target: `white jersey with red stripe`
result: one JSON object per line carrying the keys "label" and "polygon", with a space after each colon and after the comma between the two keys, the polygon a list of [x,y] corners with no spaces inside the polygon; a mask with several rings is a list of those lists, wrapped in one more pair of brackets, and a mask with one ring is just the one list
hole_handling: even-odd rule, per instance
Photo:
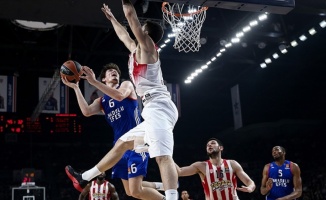
{"label": "white jersey with red stripe", "polygon": [[135,85],[137,94],[142,97],[143,96],[148,93],[152,95],[155,94],[165,94],[169,96],[170,96],[170,94],[167,89],[167,88],[164,84],[164,82],[161,67],[161,63],[159,57],[158,59],[155,63],[151,64],[141,64],[136,61],[135,56],[136,48],[134,51],[130,53],[129,58],[128,64],[129,70],[129,74],[130,78],[134,84]]}
{"label": "white jersey with red stripe", "polygon": [[206,200],[238,200],[237,191],[236,192],[237,184],[237,180],[233,170],[231,164],[230,160],[226,160],[224,158],[220,168],[214,165],[208,160],[206,162],[206,172],[205,179],[201,181],[204,189],[205,197]]}
{"label": "white jersey with red stripe", "polygon": [[91,185],[89,193],[89,200],[110,200],[111,198],[111,196],[109,188],[109,182],[105,180],[104,181],[102,184],[97,184],[97,181],[95,180],[94,179],[91,183]]}

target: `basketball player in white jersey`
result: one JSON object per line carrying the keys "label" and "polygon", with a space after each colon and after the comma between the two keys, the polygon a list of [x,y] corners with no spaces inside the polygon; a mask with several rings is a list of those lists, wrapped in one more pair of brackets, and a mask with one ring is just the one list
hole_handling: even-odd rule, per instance
{"label": "basketball player in white jersey", "polygon": [[[181,168],[176,164],[177,171],[179,176],[190,176],[196,174],[200,176],[202,183],[205,195],[205,200],[238,200],[237,191],[248,192],[250,193],[254,191],[256,186],[252,179],[246,174],[241,166],[237,161],[233,160],[224,159],[220,156],[224,148],[222,143],[216,138],[212,138],[208,140],[206,147],[207,153],[210,159],[206,161],[199,161],[194,163],[189,166],[181,167]],[[237,177],[246,185],[239,188],[237,186]]]}
{"label": "basketball player in white jersey", "polygon": [[85,200],[89,195],[89,199],[94,200],[98,199],[105,200],[119,200],[118,194],[116,191],[115,186],[105,179],[105,173],[103,173],[98,176],[97,176],[96,180],[94,180],[87,184],[79,196],[79,200]]}
{"label": "basketball player in white jersey", "polygon": [[[91,169],[81,174],[71,170],[71,175],[75,181],[74,185],[78,185],[82,186],[84,182],[90,180],[101,173],[113,167],[123,155],[125,151],[134,149],[137,152],[148,150],[150,157],[155,158],[160,170],[161,177],[164,187],[166,200],[178,200],[178,194],[177,190],[178,184],[178,174],[172,157],[174,145],[173,130],[178,118],[178,112],[164,83],[160,63],[159,55],[156,45],[163,36],[163,28],[158,24],[154,22],[148,21],[142,26],[139,21],[134,7],[130,0],[122,0],[123,11],[136,40],[132,39],[127,31],[115,18],[108,6],[104,4],[102,10],[106,16],[111,22],[116,33],[119,38],[130,51],[129,64],[129,75],[136,88],[137,95],[141,97],[144,105],[142,115],[144,121],[120,137],[113,147],[102,159],[98,164]],[[143,193],[141,199],[155,200],[152,195],[148,193]]]}

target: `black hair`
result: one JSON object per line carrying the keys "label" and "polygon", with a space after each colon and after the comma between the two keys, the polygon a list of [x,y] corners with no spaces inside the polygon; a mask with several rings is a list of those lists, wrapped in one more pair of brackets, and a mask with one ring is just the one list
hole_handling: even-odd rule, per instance
{"label": "black hair", "polygon": [[152,21],[146,20],[145,25],[145,30],[148,31],[148,34],[154,42],[156,44],[162,39],[164,32],[163,27],[158,23]]}
{"label": "black hair", "polygon": [[102,69],[100,75],[100,81],[103,82],[102,79],[105,78],[106,71],[109,69],[115,69],[118,73],[120,78],[121,76],[121,72],[118,66],[119,65],[117,65],[113,63],[108,63],[110,64],[106,64]]}

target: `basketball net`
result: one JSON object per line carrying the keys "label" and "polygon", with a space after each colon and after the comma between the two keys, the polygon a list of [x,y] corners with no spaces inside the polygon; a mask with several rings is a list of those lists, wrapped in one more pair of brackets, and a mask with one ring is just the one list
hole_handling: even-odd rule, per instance
{"label": "basketball net", "polygon": [[[200,41],[200,37],[201,29],[206,17],[206,11],[209,7],[202,7],[190,5],[186,6],[182,4],[175,3],[170,5],[168,2],[163,2],[162,7],[163,16],[164,20],[169,23],[175,35],[175,41],[173,47],[179,50],[179,52],[183,51],[186,53],[190,51],[197,52],[201,46]],[[188,11],[183,11],[184,7],[188,7]]]}

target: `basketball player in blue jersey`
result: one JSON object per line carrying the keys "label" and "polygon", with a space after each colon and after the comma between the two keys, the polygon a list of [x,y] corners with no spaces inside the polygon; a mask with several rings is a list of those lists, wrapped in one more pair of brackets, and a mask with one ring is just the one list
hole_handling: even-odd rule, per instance
{"label": "basketball player in blue jersey", "polygon": [[[82,94],[80,89],[77,83],[72,83],[62,77],[63,83],[74,89],[77,98],[78,104],[84,116],[91,116],[103,111],[107,123],[112,127],[114,134],[114,139],[113,143],[115,144],[118,139],[127,132],[141,122],[141,118],[138,108],[138,103],[136,93],[133,84],[129,81],[124,81],[119,85],[119,81],[121,74],[120,70],[117,65],[113,63],[110,63],[104,66],[100,74],[100,82],[96,80],[93,70],[86,66],[82,66],[83,74],[82,79],[86,79],[93,86],[104,93],[104,96],[96,99],[89,105]],[[127,150],[119,161],[115,165],[112,169],[112,178],[120,178],[124,186],[127,195],[136,197],[144,193],[152,193],[153,196],[157,195],[159,199],[163,199],[163,195],[153,188],[141,187],[142,183],[143,177],[146,176],[148,160],[149,158],[148,153],[136,153],[135,151]],[[66,166],[66,172],[68,176],[73,182],[75,187],[78,191],[82,191],[84,187],[76,183],[74,176],[73,170],[71,166]]]}
{"label": "basketball player in blue jersey", "polygon": [[[105,15],[111,22],[116,33],[119,38],[130,52],[128,66],[130,77],[134,84],[136,89],[137,95],[142,98],[143,107],[142,116],[144,121],[126,133],[119,139],[111,150],[102,158],[100,162],[90,169],[81,174],[78,173],[71,168],[72,180],[76,180],[76,184],[83,186],[85,181],[89,181],[98,175],[102,172],[112,168],[121,157],[126,149],[133,150],[137,152],[148,151],[151,158],[155,158],[159,168],[161,177],[164,187],[166,200],[178,200],[178,175],[172,158],[174,145],[173,130],[178,118],[178,111],[172,100],[169,92],[164,82],[157,44],[163,36],[164,32],[161,25],[151,21],[146,21],[142,26],[140,23],[134,7],[130,0],[122,0],[123,12],[136,39],[133,40],[126,29],[116,19],[107,5],[103,5],[102,10]],[[142,197],[138,199],[161,200],[149,193],[143,193]]]}
{"label": "basketball player in blue jersey", "polygon": [[272,148],[272,155],[274,159],[274,162],[269,163],[265,165],[263,170],[261,186],[260,190],[262,195],[266,195],[266,200],[292,200],[298,198],[302,195],[302,184],[300,168],[297,164],[287,160],[285,160],[285,156],[286,152],[284,147],[280,146],[276,146]]}

